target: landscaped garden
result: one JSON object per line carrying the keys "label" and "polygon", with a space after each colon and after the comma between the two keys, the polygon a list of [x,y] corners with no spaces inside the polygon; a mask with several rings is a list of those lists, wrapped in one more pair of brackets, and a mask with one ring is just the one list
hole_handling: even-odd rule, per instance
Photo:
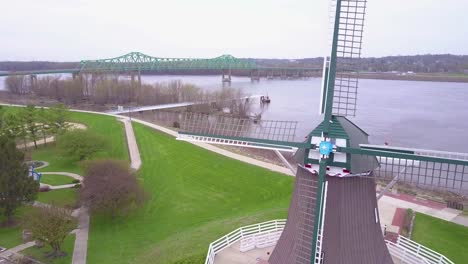
{"label": "landscaped garden", "polygon": [[[104,215],[92,216],[88,249],[88,263],[170,263],[185,259],[203,259],[209,243],[226,233],[240,226],[278,218],[286,218],[287,208],[292,190],[293,178],[289,177],[218,155],[185,142],[180,142],[169,136],[135,123],[134,127],[143,161],[143,165],[139,172],[139,180],[149,196],[144,206],[130,214],[112,219]],[[81,113],[70,113],[69,120],[86,126],[88,130],[105,136],[110,142],[105,150],[95,154],[92,158],[110,158],[128,160],[128,153],[121,122],[112,117]],[[83,173],[82,162],[64,155],[57,147],[55,143],[40,146],[32,154],[33,160],[42,160],[51,163],[38,171]],[[65,189],[39,193],[37,201],[70,207],[76,200],[77,189]],[[20,228],[16,227],[7,232],[17,234],[11,245],[20,242]],[[37,256],[38,249],[32,249],[24,252]],[[63,258],[52,263],[65,263]]]}
{"label": "landscaped garden", "polygon": [[427,247],[444,255],[455,263],[465,263],[468,259],[468,251],[466,250],[468,247],[468,227],[463,226],[426,215],[425,214],[417,213],[415,219],[413,233],[411,239]]}
{"label": "landscaped garden", "polygon": [[[128,152],[122,123],[111,117],[90,114],[69,112],[67,115],[67,122],[72,122],[82,124],[86,127],[86,130],[96,135],[106,135],[105,137],[112,144],[103,144],[101,148],[96,152],[90,155],[89,159],[112,158],[128,162]],[[64,152],[55,142],[48,138],[47,144],[42,144],[38,142],[37,148],[32,149],[32,159],[37,160],[45,161],[50,164],[38,170],[40,171],[55,172],[70,172],[82,174],[85,161],[78,160]],[[23,205],[17,209],[12,219],[8,225],[0,226],[0,246],[11,248],[22,244],[22,232],[25,228],[27,222],[28,214],[34,209],[28,205]],[[22,251],[20,253],[34,258],[43,262],[52,264],[71,263],[75,235],[69,235],[65,240],[60,250],[66,253],[63,257],[58,257],[50,258],[52,248],[46,243],[44,247],[40,248],[33,247]],[[46,191],[38,192],[35,200],[42,203],[73,209],[77,207],[78,192],[78,188],[51,190],[47,191],[47,188],[40,188]],[[44,174],[41,183],[48,184],[54,186],[77,183],[72,177],[58,174]],[[12,108],[8,107],[0,110],[7,110],[10,117],[21,112],[16,108]],[[0,223],[6,223],[4,217],[0,215]],[[28,136],[27,141],[31,140],[31,135],[28,131]],[[22,144],[24,140],[20,140],[18,144]],[[74,224],[71,228],[76,228],[76,224]]]}

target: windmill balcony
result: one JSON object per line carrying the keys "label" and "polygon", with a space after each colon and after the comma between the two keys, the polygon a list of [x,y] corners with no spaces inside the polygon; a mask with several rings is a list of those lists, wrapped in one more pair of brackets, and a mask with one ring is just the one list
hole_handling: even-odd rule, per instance
{"label": "windmill balcony", "polygon": [[[286,219],[280,219],[242,227],[237,229],[211,243],[209,246],[205,264],[268,264],[268,260],[276,245],[286,224]],[[399,236],[396,242],[386,241],[387,246],[395,264],[455,264],[446,257],[428,248],[402,236]]]}

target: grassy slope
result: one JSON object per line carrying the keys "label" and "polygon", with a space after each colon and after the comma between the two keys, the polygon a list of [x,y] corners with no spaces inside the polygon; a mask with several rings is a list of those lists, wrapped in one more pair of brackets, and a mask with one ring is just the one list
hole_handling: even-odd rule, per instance
{"label": "grassy slope", "polygon": [[466,263],[468,256],[468,252],[466,249],[468,246],[468,228],[463,226],[419,213],[417,213],[415,220],[412,238],[415,241],[444,255],[454,262],[457,263]]}
{"label": "grassy slope", "polygon": [[54,186],[63,185],[72,184],[72,183],[74,179],[70,177],[64,175],[46,174],[44,175],[42,175],[41,180],[40,182],[46,184],[52,185]]}
{"label": "grassy slope", "polygon": [[53,204],[57,206],[69,208],[74,208],[77,202],[78,190],[73,188],[74,189],[66,189],[52,190],[48,192],[42,192],[38,193],[37,201],[48,204]]}
{"label": "grassy slope", "polygon": [[[87,126],[88,129],[105,137],[111,142],[106,151],[96,154],[96,157],[101,158],[112,158],[124,160],[129,160],[128,152],[122,123],[118,121],[113,117],[92,114],[71,112],[70,117],[70,121],[81,123]],[[78,161],[73,160],[62,155],[54,146],[54,144],[49,144],[46,146],[42,146],[37,150],[33,152],[33,160],[43,160],[48,161],[50,165],[38,171],[61,172],[71,172],[81,174],[83,173]]]}
{"label": "grassy slope", "polygon": [[44,263],[53,264],[70,264],[72,261],[73,250],[75,239],[75,235],[72,234],[67,236],[62,246],[62,251],[68,254],[64,257],[53,259],[46,258],[45,255],[53,250],[48,244],[41,248],[32,247],[20,252],[21,253],[26,255],[34,259],[36,259]]}
{"label": "grassy slope", "polygon": [[294,179],[289,177],[218,155],[185,142],[179,142],[168,136],[135,123],[135,131],[144,164],[140,171],[141,182],[151,197],[144,207],[128,217],[112,221],[108,218],[96,217],[92,218],[88,256],[88,263],[167,263],[193,255],[205,254],[208,244],[219,237],[243,225],[286,217]]}

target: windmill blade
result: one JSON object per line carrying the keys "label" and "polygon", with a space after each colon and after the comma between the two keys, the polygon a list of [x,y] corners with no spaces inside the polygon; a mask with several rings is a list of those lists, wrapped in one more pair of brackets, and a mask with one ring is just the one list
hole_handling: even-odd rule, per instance
{"label": "windmill blade", "polygon": [[295,142],[295,133],[297,126],[297,122],[291,121],[253,120],[245,118],[234,118],[232,117],[186,112],[183,117],[177,139],[187,141],[236,146],[248,147],[252,148],[276,150],[293,152],[300,148],[306,147],[307,143]]}
{"label": "windmill blade", "polygon": [[325,57],[321,104],[320,105],[320,112],[325,113],[327,108],[331,108],[332,114],[342,116],[355,116],[357,100],[357,93],[359,82],[358,67],[359,60],[361,56],[361,52],[364,24],[367,0],[344,0],[338,1],[334,0],[331,5],[330,18],[333,23],[333,32],[330,55]]}
{"label": "windmill blade", "polygon": [[381,166],[374,171],[374,175],[385,180],[395,180],[407,184],[434,190],[448,191],[464,195],[468,194],[468,154],[406,148],[398,148],[385,146],[365,145],[361,145],[360,148],[339,148],[337,151],[354,155],[360,155],[372,159],[377,158]]}

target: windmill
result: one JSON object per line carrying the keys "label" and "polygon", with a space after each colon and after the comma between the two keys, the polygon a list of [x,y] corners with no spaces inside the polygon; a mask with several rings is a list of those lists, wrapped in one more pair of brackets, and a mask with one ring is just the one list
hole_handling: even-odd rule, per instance
{"label": "windmill", "polygon": [[380,225],[375,188],[375,179],[382,179],[390,182],[384,190],[385,192],[397,182],[464,194],[468,193],[468,184],[465,177],[468,173],[468,156],[457,156],[447,153],[406,148],[370,145],[368,141],[368,134],[347,118],[355,116],[359,81],[357,71],[357,62],[360,57],[367,0],[332,0],[331,11],[332,31],[330,56],[325,56],[320,111],[324,120],[308,134],[306,141],[297,140],[295,133],[298,122],[261,120],[256,123],[247,119],[187,113],[181,124],[178,139],[183,140],[255,148],[294,152],[299,161],[294,191],[289,211],[287,224],[269,260],[270,264],[348,263],[355,264],[393,263],[384,241]]}

